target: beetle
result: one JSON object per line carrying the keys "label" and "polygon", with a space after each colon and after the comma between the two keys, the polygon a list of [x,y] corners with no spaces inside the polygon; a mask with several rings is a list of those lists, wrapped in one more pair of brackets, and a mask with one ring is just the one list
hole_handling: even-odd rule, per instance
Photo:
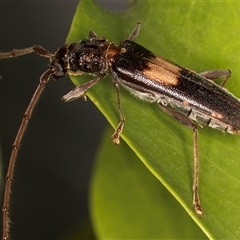
{"label": "beetle", "polygon": [[[92,87],[108,75],[112,77],[116,93],[120,120],[111,138],[115,144],[120,144],[120,135],[124,127],[125,119],[122,108],[119,90],[121,86],[138,98],[151,103],[155,103],[166,113],[177,120],[182,124],[192,129],[193,133],[193,153],[194,163],[193,186],[193,202],[194,208],[197,214],[204,217],[204,212],[201,206],[198,191],[199,174],[198,143],[198,125],[203,126],[208,126],[215,129],[234,134],[239,134],[240,130],[240,103],[239,99],[223,88],[231,74],[230,70],[211,70],[199,74],[156,55],[139,44],[134,42],[139,33],[141,25],[138,22],[128,38],[122,41],[117,45],[105,38],[97,36],[96,32],[90,31],[88,38],[74,43],[65,44],[52,53],[39,45],[23,49],[19,49],[4,53],[0,53],[0,59],[16,57],[34,52],[39,55],[50,59],[49,68],[44,72],[40,78],[40,82],[30,102],[26,111],[14,142],[7,174],[3,206],[3,239],[9,239],[9,202],[13,177],[14,168],[20,144],[22,140],[23,134],[26,129],[33,110],[46,85],[51,78],[55,80],[59,79],[66,75],[73,75],[78,76],[84,73],[96,76],[93,80],[76,87],[61,98],[65,102],[74,100],[81,97],[86,98],[86,93],[88,89]],[[221,77],[225,77],[220,86],[212,81]]]}

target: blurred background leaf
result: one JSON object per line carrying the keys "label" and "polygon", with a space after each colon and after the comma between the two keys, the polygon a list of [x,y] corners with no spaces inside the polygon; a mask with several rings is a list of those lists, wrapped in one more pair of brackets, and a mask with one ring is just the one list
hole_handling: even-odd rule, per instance
{"label": "blurred background leaf", "polygon": [[92,216],[95,232],[99,239],[206,239],[205,235],[162,184],[155,178],[139,160],[132,150],[123,141],[120,147],[113,145],[109,140],[112,129],[108,129],[104,135],[102,143],[99,147],[99,151],[93,174],[91,201]]}

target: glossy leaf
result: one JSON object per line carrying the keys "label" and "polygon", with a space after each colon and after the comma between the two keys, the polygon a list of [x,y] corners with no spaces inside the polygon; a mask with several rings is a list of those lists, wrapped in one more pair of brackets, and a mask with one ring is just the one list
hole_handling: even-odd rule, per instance
{"label": "glossy leaf", "polygon": [[[209,128],[199,129],[200,184],[200,194],[202,206],[207,214],[203,219],[196,215],[192,207],[193,145],[193,135],[191,130],[183,126],[159,110],[156,104],[151,104],[138,100],[122,89],[121,95],[126,122],[122,137],[128,145],[142,161],[149,170],[154,174],[185,209],[194,220],[210,238],[240,238],[239,226],[240,218],[239,196],[240,188],[239,171],[240,173],[239,137],[217,131]],[[131,5],[129,10],[118,14],[114,14],[104,10],[91,1],[81,1],[74,19],[67,41],[78,41],[88,35],[89,30],[93,30],[100,36],[108,38],[118,44],[120,40],[127,38],[137,22],[142,22],[142,28],[139,36],[136,41],[158,55],[198,72],[210,69],[219,69],[230,68],[233,74],[226,86],[233,94],[240,96],[240,83],[237,77],[240,64],[237,53],[240,48],[240,23],[238,19],[240,12],[240,2],[195,2],[140,1]],[[111,84],[111,79],[107,78],[89,91],[89,97],[109,121],[115,128],[119,120],[115,91]],[[76,84],[81,84],[92,77],[71,77]]]}

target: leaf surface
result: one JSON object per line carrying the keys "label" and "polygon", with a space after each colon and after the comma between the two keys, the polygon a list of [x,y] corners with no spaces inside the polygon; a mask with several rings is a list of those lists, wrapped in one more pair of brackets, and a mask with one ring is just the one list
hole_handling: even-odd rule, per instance
{"label": "leaf surface", "polygon": [[[199,130],[200,183],[199,187],[201,202],[206,214],[204,218],[197,216],[192,207],[193,148],[193,134],[191,130],[183,126],[160,110],[156,104],[151,104],[138,100],[125,91],[121,89],[121,99],[126,120],[125,126],[121,136],[127,144],[135,153],[152,173],[166,187],[209,238],[230,238],[235,239],[240,238],[239,226],[240,220],[239,194],[240,190],[239,137],[214,130],[207,127]],[[233,94],[240,96],[240,83],[237,78],[240,62],[237,54],[240,50],[240,23],[239,19],[240,13],[240,2],[188,1],[181,2],[155,1],[139,1],[131,5],[127,11],[117,14],[111,13],[101,8],[92,1],[81,1],[78,8],[66,42],[77,41],[87,37],[89,30],[95,31],[99,36],[108,38],[117,44],[128,37],[137,22],[141,22],[142,26],[140,34],[136,41],[156,54],[178,64],[199,72],[211,69],[231,69],[233,74],[226,86]],[[119,120],[115,90],[112,86],[110,78],[106,78],[89,90],[88,95],[114,128]],[[94,77],[82,76],[70,78],[78,85]],[[109,158],[109,164],[113,167],[111,163],[113,158]]]}

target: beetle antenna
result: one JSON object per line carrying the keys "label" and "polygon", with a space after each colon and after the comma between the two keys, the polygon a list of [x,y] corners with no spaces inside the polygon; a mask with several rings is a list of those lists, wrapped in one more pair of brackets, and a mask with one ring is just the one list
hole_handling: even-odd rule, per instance
{"label": "beetle antenna", "polygon": [[12,149],[9,165],[6,177],[6,182],[4,195],[3,206],[3,239],[5,240],[9,239],[9,231],[11,222],[10,219],[9,215],[10,209],[10,199],[14,169],[18,153],[24,133],[26,130],[28,126],[29,120],[31,119],[32,113],[36,105],[36,104],[40,97],[43,91],[51,76],[55,69],[53,68],[49,68],[48,70],[44,72],[40,78],[40,82],[23,116],[23,118],[17,134],[13,144]]}

